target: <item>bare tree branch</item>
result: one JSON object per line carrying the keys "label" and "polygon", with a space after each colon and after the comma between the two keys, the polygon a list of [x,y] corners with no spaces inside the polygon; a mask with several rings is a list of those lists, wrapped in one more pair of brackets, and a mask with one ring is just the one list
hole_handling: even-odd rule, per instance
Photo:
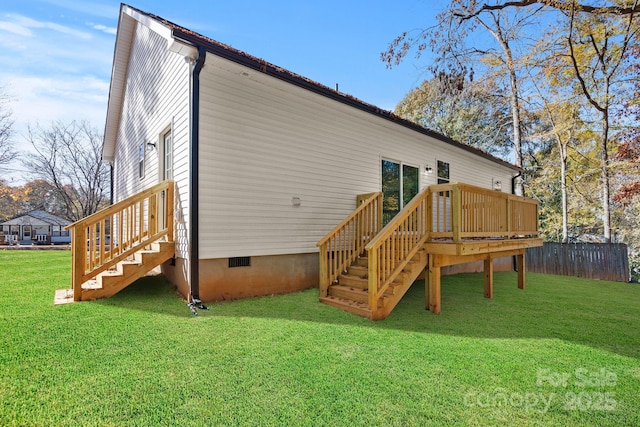
{"label": "bare tree branch", "polygon": [[8,101],[7,95],[3,92],[3,88],[0,86],[0,169],[17,158],[18,153],[14,149],[12,138],[13,134],[13,121],[11,117],[11,112],[6,105]]}
{"label": "bare tree branch", "polygon": [[109,187],[109,173],[108,166],[101,161],[101,136],[85,122],[74,122],[67,124],[60,122],[53,123],[49,129],[38,128],[28,128],[28,139],[36,152],[23,162],[26,168],[30,171],[32,176],[46,180],[55,188],[57,196],[65,208],[65,216],[74,221],[86,217],[104,207],[108,200],[107,194]]}
{"label": "bare tree branch", "polygon": [[501,10],[513,7],[526,7],[536,5],[541,5],[551,7],[563,11],[568,11],[582,12],[596,14],[608,14],[625,15],[634,14],[640,12],[640,5],[634,2],[632,6],[627,7],[614,5],[600,7],[579,3],[572,1],[546,0],[523,0],[519,1],[510,1],[498,4],[483,4],[474,11],[468,13],[456,12],[454,15],[463,20],[468,20],[476,17],[486,11],[492,11]]}

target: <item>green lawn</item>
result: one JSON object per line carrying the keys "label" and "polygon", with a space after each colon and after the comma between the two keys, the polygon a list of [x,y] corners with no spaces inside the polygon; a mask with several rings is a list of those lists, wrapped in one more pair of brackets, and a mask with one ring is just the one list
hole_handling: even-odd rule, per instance
{"label": "green lawn", "polygon": [[0,425],[141,425],[215,426],[222,425],[398,426],[417,425],[549,425],[640,426],[640,286],[530,274],[526,291],[517,290],[515,273],[496,273],[494,300],[484,299],[480,273],[442,278],[442,315],[436,316],[424,311],[424,283],[417,282],[387,320],[374,323],[318,303],[316,290],[281,296],[216,304],[196,318],[163,279],[146,278],[107,301],[52,306],[54,289],[69,286],[70,252],[0,251]]}

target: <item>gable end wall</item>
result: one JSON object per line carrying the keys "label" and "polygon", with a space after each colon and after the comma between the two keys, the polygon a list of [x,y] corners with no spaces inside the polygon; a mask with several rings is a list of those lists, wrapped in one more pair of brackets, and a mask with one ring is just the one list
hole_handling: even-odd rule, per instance
{"label": "gable end wall", "polygon": [[[174,165],[176,227],[175,231],[177,256],[186,258],[188,253],[188,222],[189,202],[188,198],[189,182],[189,65],[182,56],[167,50],[166,40],[144,25],[137,23],[131,49],[131,53],[116,144],[114,167],[114,194],[116,202],[147,188],[161,181],[159,166],[161,133],[172,126],[174,150]],[[140,180],[138,170],[140,143],[156,142],[156,149],[145,151],[145,177]]]}

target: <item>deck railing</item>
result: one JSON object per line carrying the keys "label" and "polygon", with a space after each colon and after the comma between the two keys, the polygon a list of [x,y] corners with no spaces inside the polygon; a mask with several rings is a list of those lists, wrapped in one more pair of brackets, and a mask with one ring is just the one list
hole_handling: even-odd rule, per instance
{"label": "deck railing", "polygon": [[353,212],[317,243],[320,251],[319,280],[320,297],[327,296],[327,291],[331,283],[357,259],[371,239],[376,236],[382,227],[382,193],[378,192],[357,196],[358,208]]}
{"label": "deck railing", "polygon": [[459,183],[435,185],[430,187],[430,197],[432,208],[432,213],[429,217],[430,240],[445,239],[450,239],[457,242],[473,238],[507,238],[538,237],[538,201],[510,194]]}
{"label": "deck railing", "polygon": [[369,263],[368,269],[369,281],[368,295],[369,299],[369,308],[374,312],[378,306],[378,301],[427,239],[428,233],[426,219],[430,210],[429,201],[429,189],[427,188],[412,199],[380,232],[366,247]]}
{"label": "deck railing", "polygon": [[66,227],[65,230],[71,230],[72,242],[72,285],[74,293],[74,300],[80,300],[82,284],[148,245],[166,236],[168,241],[173,241],[173,214],[174,186],[173,181],[165,181],[134,195]]}

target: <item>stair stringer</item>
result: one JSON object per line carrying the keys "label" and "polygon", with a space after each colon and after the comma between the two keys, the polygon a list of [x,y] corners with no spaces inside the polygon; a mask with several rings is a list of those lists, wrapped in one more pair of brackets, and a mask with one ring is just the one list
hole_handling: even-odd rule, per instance
{"label": "stair stringer", "polygon": [[81,301],[87,301],[111,297],[151,271],[153,269],[172,258],[175,254],[175,242],[153,242],[151,250],[141,250],[135,253],[133,261],[122,261],[117,264],[116,271],[105,271],[100,273],[93,279],[86,282],[82,285]]}
{"label": "stair stringer", "polygon": [[424,249],[420,249],[413,257],[396,280],[400,279],[400,283],[392,287],[393,291],[390,295],[387,293],[379,300],[383,303],[378,302],[378,307],[372,310],[372,320],[381,320],[387,318],[409,289],[425,269],[427,267],[428,259],[427,253]]}

